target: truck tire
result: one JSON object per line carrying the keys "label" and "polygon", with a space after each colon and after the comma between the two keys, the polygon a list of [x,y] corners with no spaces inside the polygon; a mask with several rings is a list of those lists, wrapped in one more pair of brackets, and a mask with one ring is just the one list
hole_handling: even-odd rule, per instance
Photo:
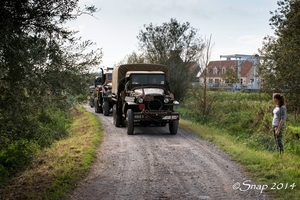
{"label": "truck tire", "polygon": [[127,111],[126,120],[126,126],[127,134],[129,135],[133,135],[134,129],[134,114],[132,109],[128,109]]}
{"label": "truck tire", "polygon": [[114,104],[113,107],[113,123],[116,127],[120,127],[121,123],[121,119],[120,115],[117,115],[117,111],[116,104]]}
{"label": "truck tire", "polygon": [[104,101],[103,106],[103,112],[104,116],[109,116],[110,109],[109,102],[105,101]]}
{"label": "truck tire", "polygon": [[97,99],[96,98],[94,102],[95,102],[94,108],[95,106],[95,113],[102,113],[103,111],[102,106],[99,106],[99,100]]}
{"label": "truck tire", "polygon": [[170,134],[175,135],[177,134],[178,128],[178,122],[179,124],[178,120],[174,120],[174,121],[169,122],[169,128]]}
{"label": "truck tire", "polygon": [[90,98],[89,104],[92,109],[94,106],[94,99]]}

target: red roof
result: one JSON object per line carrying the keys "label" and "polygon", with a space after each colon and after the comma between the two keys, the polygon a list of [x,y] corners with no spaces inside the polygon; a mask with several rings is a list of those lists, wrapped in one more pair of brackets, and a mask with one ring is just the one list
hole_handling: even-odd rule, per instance
{"label": "red roof", "polygon": [[[225,69],[226,70],[232,67],[236,70],[238,70],[238,60],[220,60],[218,61],[210,61],[210,63],[208,65],[208,75],[207,73],[206,77],[223,77],[225,74],[222,73],[222,69]],[[244,61],[241,65],[241,77],[246,77],[249,73],[253,67],[253,63],[249,61]],[[217,73],[214,73],[215,68],[217,71]],[[202,74],[201,76],[203,76]]]}

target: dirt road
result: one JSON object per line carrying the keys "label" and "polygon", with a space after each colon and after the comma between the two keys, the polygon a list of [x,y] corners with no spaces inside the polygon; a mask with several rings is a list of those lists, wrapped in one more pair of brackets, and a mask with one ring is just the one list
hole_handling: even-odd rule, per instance
{"label": "dirt road", "polygon": [[[263,191],[261,194],[261,188],[244,175],[242,168],[227,155],[212,144],[201,140],[192,134],[179,129],[178,135],[170,135],[168,127],[139,127],[135,128],[136,134],[131,136],[126,134],[125,128],[116,128],[112,122],[112,116],[103,117],[103,114],[97,114],[103,125],[104,131],[104,139],[98,150],[98,156],[90,174],[86,179],[82,181],[68,199],[80,199],[84,200],[105,199],[128,199],[132,200],[147,199],[151,200],[170,199],[174,200],[181,199],[206,199],[227,200],[266,199]],[[86,106],[88,111],[93,112],[93,109]]]}

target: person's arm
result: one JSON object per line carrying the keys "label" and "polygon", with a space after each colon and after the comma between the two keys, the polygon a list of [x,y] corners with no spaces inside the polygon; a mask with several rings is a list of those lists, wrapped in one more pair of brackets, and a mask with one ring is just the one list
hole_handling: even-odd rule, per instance
{"label": "person's arm", "polygon": [[285,120],[283,119],[281,119],[276,130],[276,134],[275,132],[276,136],[278,136],[283,124]]}
{"label": "person's arm", "polygon": [[280,120],[275,134],[278,135],[279,135],[279,133],[286,119],[286,107],[284,106],[280,108]]}

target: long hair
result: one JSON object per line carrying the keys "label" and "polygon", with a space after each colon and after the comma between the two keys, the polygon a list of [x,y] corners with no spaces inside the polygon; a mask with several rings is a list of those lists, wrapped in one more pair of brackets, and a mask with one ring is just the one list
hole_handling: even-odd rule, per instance
{"label": "long hair", "polygon": [[285,99],[284,95],[283,95],[279,93],[274,93],[273,96],[274,99],[275,97],[278,101],[279,106],[282,107],[280,106],[285,105]]}

